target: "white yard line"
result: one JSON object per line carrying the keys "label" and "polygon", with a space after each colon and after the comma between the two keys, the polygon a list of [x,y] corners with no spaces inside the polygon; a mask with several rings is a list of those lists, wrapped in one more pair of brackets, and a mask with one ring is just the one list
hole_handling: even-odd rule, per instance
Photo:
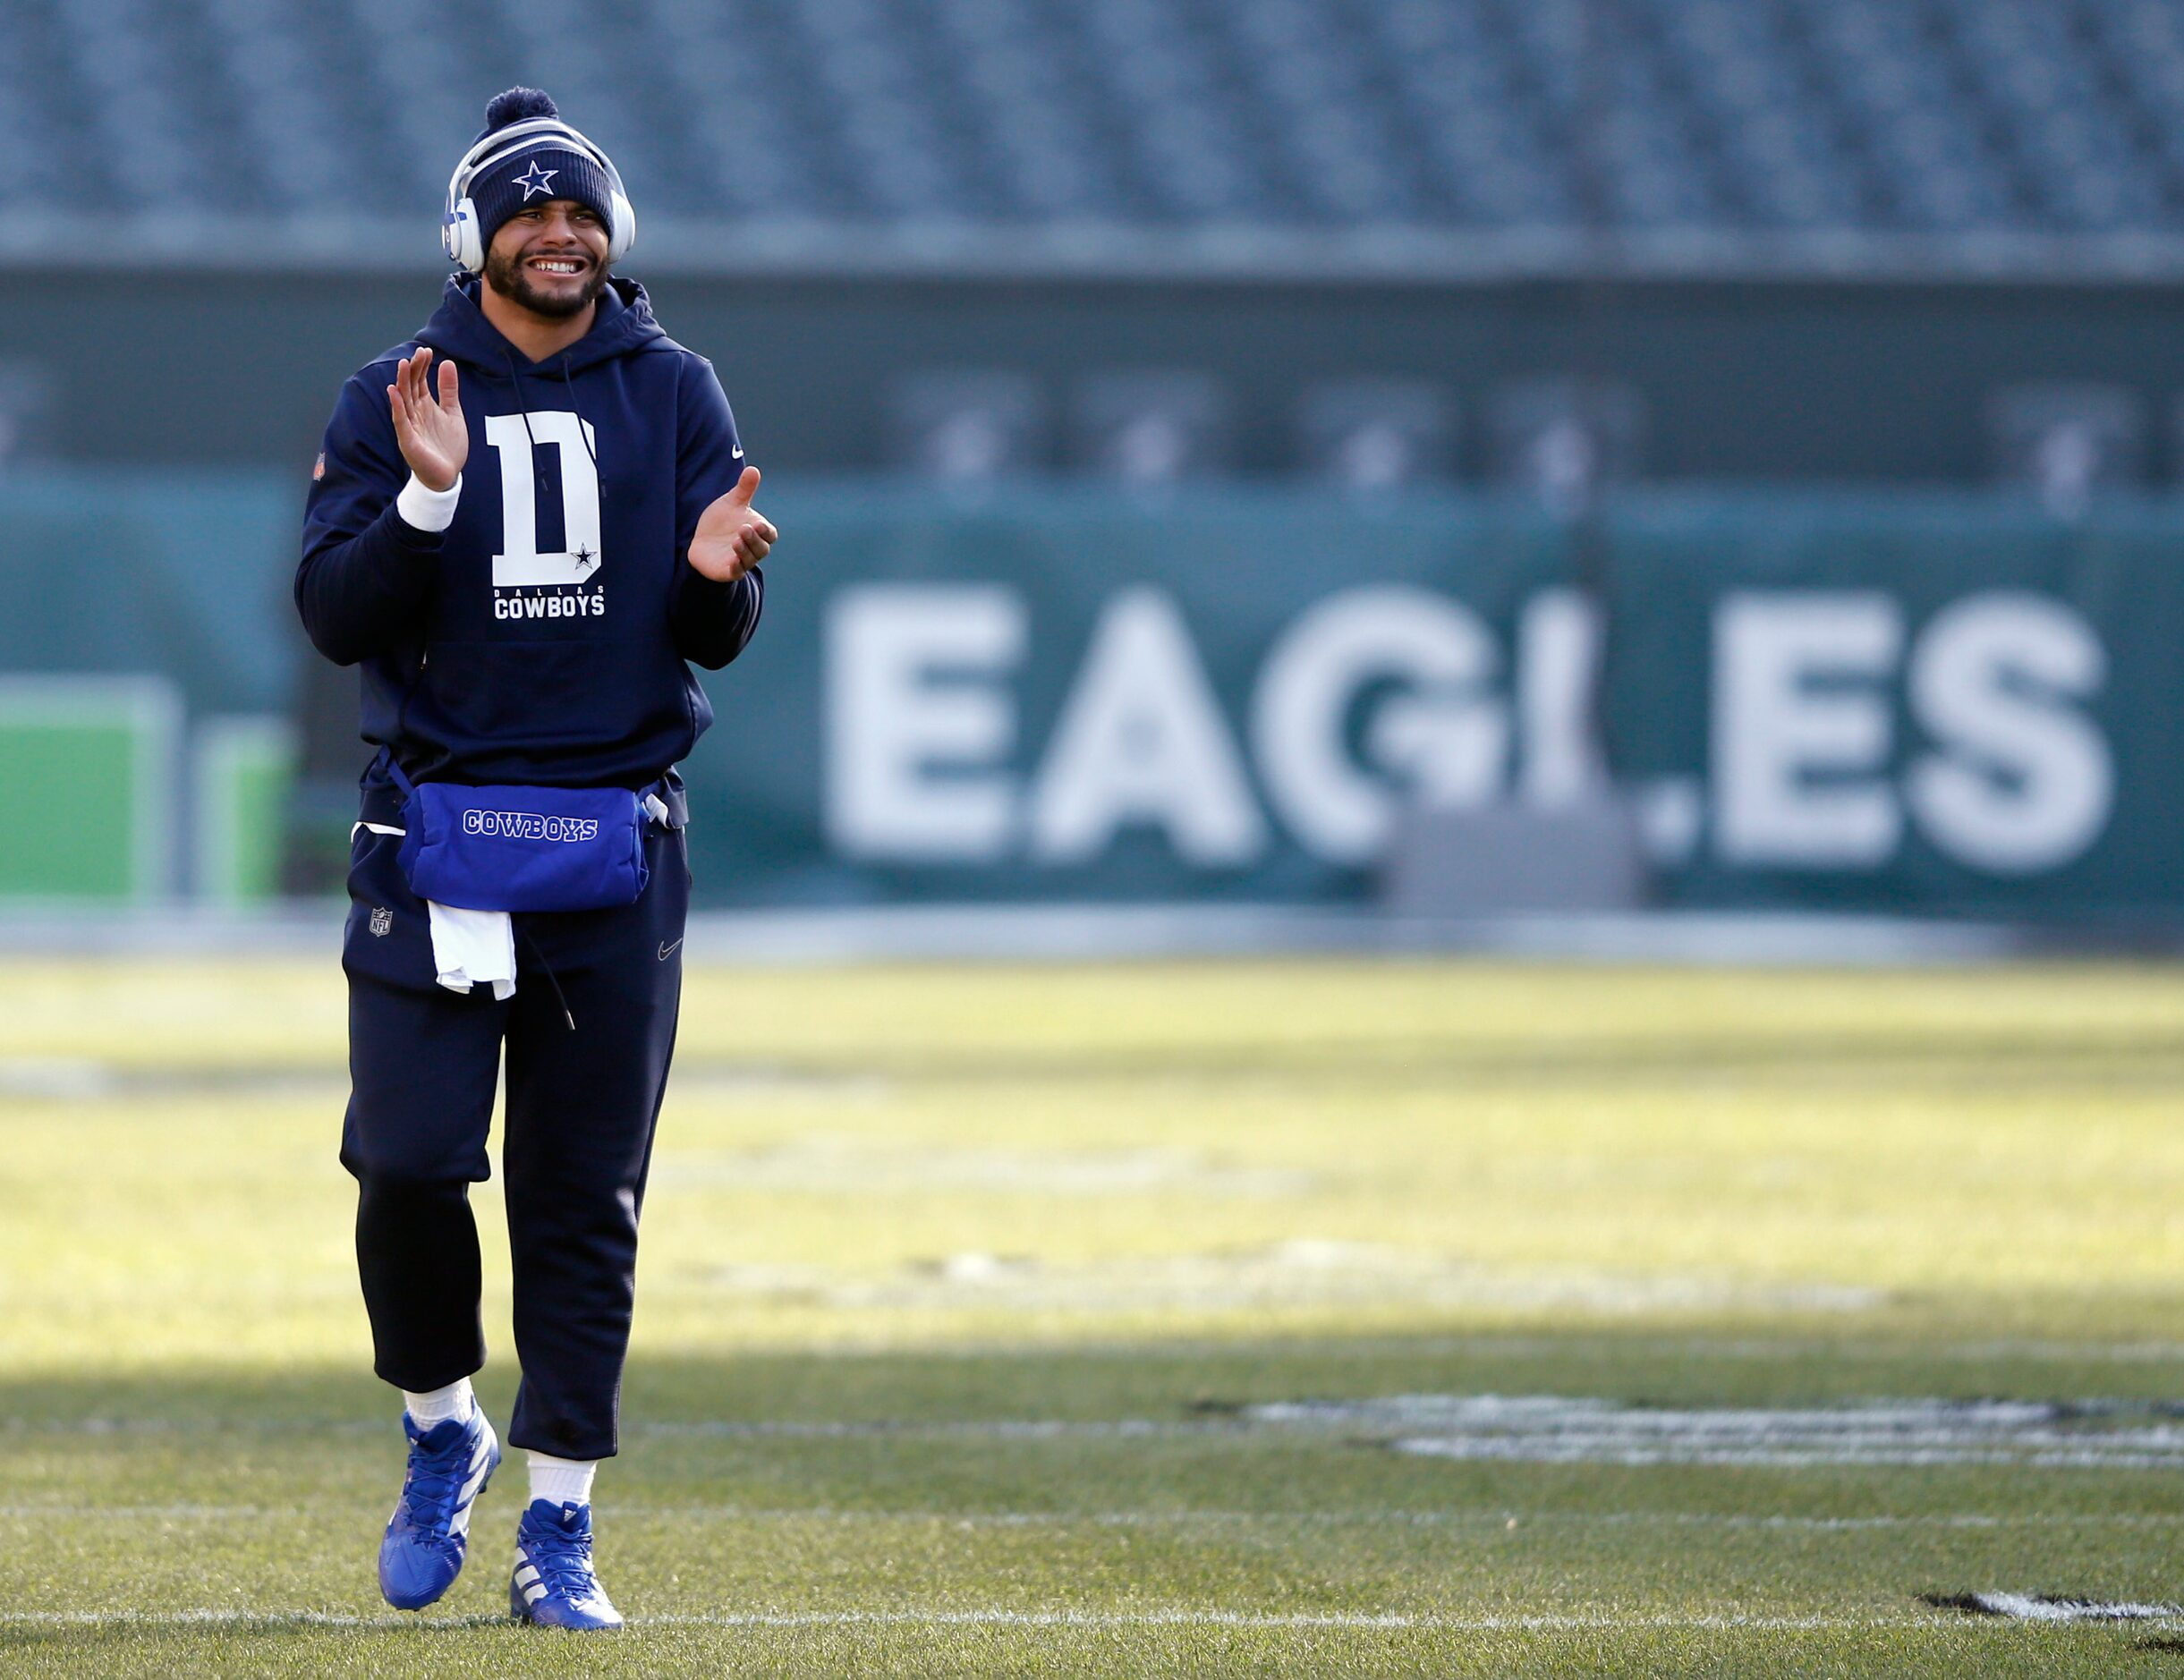
{"label": "white yard line", "polygon": [[[1351,1613],[1257,1613],[1182,1608],[1126,1612],[926,1609],[673,1614],[632,1617],[633,1627],[815,1628],[981,1626],[1095,1630],[1198,1626],[1237,1629],[1497,1632],[1734,1630],[1845,1632],[1923,1625],[1930,1617],[1699,1614],[1632,1615],[1582,1612],[1497,1616]],[[506,1617],[428,1618],[394,1615],[364,1616],[306,1610],[251,1612],[222,1608],[171,1611],[0,1611],[0,1626],[167,1629],[197,1627],[275,1631],[291,1628],[395,1629],[506,1625]]]}
{"label": "white yard line", "polygon": [[1099,1420],[1022,1419],[834,1421],[784,1420],[737,1421],[701,1420],[653,1422],[625,1426],[626,1431],[654,1438],[835,1439],[885,1438],[1042,1440],[1067,1438],[1177,1438],[1199,1437],[1244,1437],[1255,1433],[1253,1424],[1236,1417],[1201,1420],[1127,1419]]}
{"label": "white yard line", "polygon": [[[623,1424],[625,1437],[750,1439],[863,1439],[871,1438],[1006,1439],[1243,1436],[1265,1432],[1232,1418],[1214,1420],[1111,1419],[1108,1420],[1002,1419],[984,1420],[696,1420],[637,1421]],[[387,1437],[393,1426],[384,1421],[345,1419],[277,1421],[136,1417],[0,1420],[0,1434],[108,1437],[188,1436],[242,1433],[293,1437],[329,1434]]]}
{"label": "white yard line", "polygon": [[1272,1614],[1180,1609],[1167,1611],[1126,1612],[968,1610],[952,1611],[751,1613],[642,1618],[652,1625],[800,1627],[875,1625],[990,1625],[1048,1628],[1118,1628],[1194,1626],[1251,1629],[1375,1629],[1477,1632],[1733,1628],[1795,1631],[1843,1631],[1917,1625],[1908,1618],[1665,1614],[1657,1616],[1592,1615],[1584,1613],[1504,1616],[1451,1616],[1358,1613]]}
{"label": "white yard line", "polygon": [[190,1522],[260,1521],[271,1516],[293,1517],[306,1515],[304,1506],[271,1507],[248,1504],[227,1505],[192,1503],[105,1506],[18,1502],[0,1505],[0,1520],[30,1523],[61,1521]]}
{"label": "white yard line", "polygon": [[[1194,1527],[1507,1529],[1657,1527],[1816,1533],[1931,1530],[1945,1532],[2071,1527],[2160,1530],[2184,1526],[2184,1513],[1928,1514],[1823,1516],[1691,1512],[1363,1509],[1359,1510],[985,1511],[936,1508],[755,1507],[730,1505],[661,1505],[609,1500],[600,1510],[604,1521],[731,1523],[939,1524],[961,1530],[1020,1530],[1092,1527],[1163,1530]],[[323,1516],[324,1506],[187,1504],[120,1506],[20,1502],[0,1505],[0,1522],[258,1522]]]}
{"label": "white yard line", "polygon": [[1471,1529],[1502,1531],[1547,1528],[1657,1527],[1816,1533],[1930,1530],[1943,1532],[2068,1527],[2161,1530],[2184,1526],[2184,1514],[1944,1514],[1828,1517],[1684,1512],[1571,1512],[1389,1510],[1245,1511],[1242,1510],[1051,1512],[915,1510],[624,1506],[602,1506],[602,1518],[670,1522],[895,1523],[937,1523],[961,1529],[1262,1527]]}

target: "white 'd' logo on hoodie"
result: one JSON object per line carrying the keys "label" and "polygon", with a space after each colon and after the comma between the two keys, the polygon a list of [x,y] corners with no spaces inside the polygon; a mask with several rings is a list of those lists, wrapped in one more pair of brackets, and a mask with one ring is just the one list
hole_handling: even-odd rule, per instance
{"label": "white 'd' logo on hoodie", "polygon": [[[594,428],[571,411],[545,411],[485,417],[486,437],[499,463],[503,523],[501,551],[493,556],[493,587],[498,589],[596,583],[602,569],[599,495]],[[558,450],[565,550],[556,553],[538,552],[533,443]]]}

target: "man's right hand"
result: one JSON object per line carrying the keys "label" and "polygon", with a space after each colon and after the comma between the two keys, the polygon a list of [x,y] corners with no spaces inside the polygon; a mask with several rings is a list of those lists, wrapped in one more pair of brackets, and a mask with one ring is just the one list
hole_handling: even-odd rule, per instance
{"label": "man's right hand", "polygon": [[401,453],[416,478],[428,489],[443,492],[454,486],[467,460],[469,437],[459,401],[457,369],[453,361],[442,363],[436,402],[428,373],[434,352],[422,348],[398,363],[397,383],[387,387]]}

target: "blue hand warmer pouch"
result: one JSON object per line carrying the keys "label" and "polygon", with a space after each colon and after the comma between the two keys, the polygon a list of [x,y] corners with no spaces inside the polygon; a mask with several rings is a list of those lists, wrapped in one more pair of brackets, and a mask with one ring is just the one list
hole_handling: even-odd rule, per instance
{"label": "blue hand warmer pouch", "polygon": [[649,878],[644,843],[647,815],[638,793],[623,788],[571,789],[517,785],[469,786],[448,783],[410,784],[396,765],[393,776],[407,796],[399,861],[412,889],[421,898],[459,908],[513,912],[569,912],[629,904],[642,895]]}

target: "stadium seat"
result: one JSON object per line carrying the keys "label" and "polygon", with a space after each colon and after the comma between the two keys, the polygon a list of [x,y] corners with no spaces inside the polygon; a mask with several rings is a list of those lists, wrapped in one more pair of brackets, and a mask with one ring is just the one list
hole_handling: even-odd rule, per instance
{"label": "stadium seat", "polygon": [[914,372],[897,378],[888,386],[890,464],[922,478],[956,485],[977,484],[1037,471],[1045,464],[1048,418],[1041,390],[1030,378],[1007,370],[942,369]]}
{"label": "stadium seat", "polygon": [[2001,388],[1991,395],[1987,416],[1999,481],[2034,493],[2049,511],[2063,518],[2081,514],[2095,494],[2136,484],[2143,475],[2146,424],[2144,402],[2129,388],[2100,384],[2040,382]]}
{"label": "stadium seat", "polygon": [[543,84],[618,157],[663,223],[1012,229],[1499,230],[1529,235],[1593,223],[1641,233],[2178,234],[2184,232],[2184,18],[2169,0],[629,0],[606,33],[574,0],[349,0],[302,9],[260,0],[29,0],[0,10],[0,136],[12,159],[0,202],[40,213],[395,218],[439,190],[451,147],[474,130],[484,99],[512,78]]}
{"label": "stadium seat", "polygon": [[1079,468],[1139,488],[1155,488],[1223,473],[1229,466],[1228,411],[1225,393],[1207,376],[1183,370],[1112,371],[1086,377],[1073,394],[1073,461]]}
{"label": "stadium seat", "polygon": [[1455,424],[1453,405],[1435,385],[1423,380],[1375,378],[1327,382],[1306,390],[1297,413],[1298,463],[1307,473],[1328,479],[1348,489],[1366,493],[1447,479],[1453,464]]}
{"label": "stadium seat", "polygon": [[1551,376],[1509,382],[1494,392],[1489,404],[1489,469],[1495,480],[1535,497],[1559,516],[1582,513],[1602,485],[1634,477],[1640,469],[1645,413],[1638,394],[1619,384]]}

